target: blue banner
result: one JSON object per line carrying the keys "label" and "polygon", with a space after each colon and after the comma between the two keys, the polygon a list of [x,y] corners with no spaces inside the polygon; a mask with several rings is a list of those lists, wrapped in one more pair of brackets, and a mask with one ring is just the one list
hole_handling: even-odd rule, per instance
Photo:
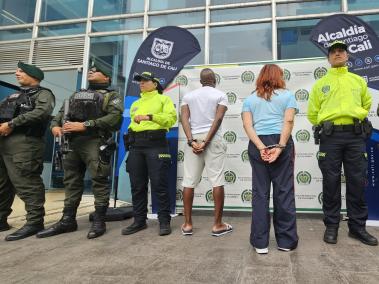
{"label": "blue banner", "polygon": [[[319,22],[314,28],[311,33],[310,40],[326,54],[329,46],[333,41],[338,40],[343,41],[348,47],[349,60],[347,63],[349,71],[361,76],[365,79],[369,87],[373,89],[379,90],[379,40],[374,30],[366,23],[357,17],[351,15],[339,14],[327,17]],[[368,165],[368,184],[366,188],[366,196],[369,212],[369,219],[374,220],[379,220],[379,187],[378,183],[379,173],[379,155],[378,151],[379,141],[379,131],[375,129],[367,143]]]}
{"label": "blue banner", "polygon": [[[123,123],[120,133],[128,132],[127,128],[130,123],[130,107],[133,102],[138,99],[140,94],[139,83],[133,80],[134,75],[139,74],[145,71],[152,72],[157,79],[158,77],[163,88],[167,87],[186,64],[202,50],[197,40],[190,32],[185,29],[173,26],[166,26],[158,29],[152,32],[143,42],[137,52],[130,71],[128,80],[124,106],[125,106]],[[175,210],[176,190],[176,164],[178,132],[177,127],[172,129],[167,135],[173,162],[170,172],[169,190],[172,207],[172,214]],[[121,134],[119,146],[119,153],[117,163],[117,169],[119,170],[118,185],[120,196],[126,196],[127,201],[131,200],[130,195],[121,193],[129,186],[128,175],[124,170],[125,168],[122,164],[125,160],[126,152],[124,148],[123,139]],[[153,195],[153,212],[156,212],[155,199]]]}
{"label": "blue banner", "polygon": [[379,39],[375,31],[366,23],[354,15],[338,14],[327,17],[319,22],[313,29],[310,36],[311,41],[317,46],[326,54],[329,46],[333,41],[338,40],[342,41],[348,46],[349,60],[347,63],[350,71],[363,77],[371,88],[379,90]]}

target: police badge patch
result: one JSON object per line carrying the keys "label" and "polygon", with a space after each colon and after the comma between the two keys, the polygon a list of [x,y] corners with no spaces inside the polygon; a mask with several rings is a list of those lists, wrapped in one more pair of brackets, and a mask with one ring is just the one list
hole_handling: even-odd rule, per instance
{"label": "police badge patch", "polygon": [[326,85],[322,87],[322,92],[325,94],[329,92],[330,90],[330,86],[328,85]]}
{"label": "police badge patch", "polygon": [[174,42],[173,42],[158,38],[154,38],[154,40],[151,48],[151,52],[153,56],[159,59],[164,59],[168,58],[171,54],[173,48]]}

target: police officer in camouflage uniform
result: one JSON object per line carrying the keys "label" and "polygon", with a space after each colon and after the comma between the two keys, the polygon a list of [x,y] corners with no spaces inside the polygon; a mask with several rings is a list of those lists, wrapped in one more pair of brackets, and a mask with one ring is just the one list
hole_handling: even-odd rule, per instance
{"label": "police officer in camouflage uniform", "polygon": [[92,188],[95,200],[95,210],[94,219],[88,234],[87,238],[92,239],[102,235],[106,232],[105,215],[108,207],[110,195],[110,181],[109,177],[111,173],[110,156],[104,156],[104,152],[99,150],[106,146],[106,141],[112,136],[112,132],[119,130],[122,122],[123,100],[119,93],[109,88],[111,77],[111,71],[102,64],[93,62],[88,74],[89,87],[73,94],[70,98],[69,103],[68,121],[62,125],[63,111],[63,106],[58,114],[51,123],[51,129],[54,136],[69,135],[71,151],[66,154],[63,160],[65,195],[63,214],[61,220],[45,230],[38,233],[37,238],[48,237],[77,230],[76,214],[84,189],[83,179],[87,168],[90,173],[92,180]]}
{"label": "police officer in camouflage uniform", "polygon": [[43,168],[44,136],[50,117],[55,105],[55,99],[51,90],[44,88],[39,85],[44,78],[44,74],[38,67],[19,62],[15,75],[21,87],[19,91],[9,96],[0,103],[0,231],[11,229],[6,220],[11,212],[11,207],[16,193],[24,201],[26,212],[26,223],[22,228],[7,236],[4,240],[11,241],[22,239],[35,234],[43,229],[44,216],[45,188],[41,176]]}

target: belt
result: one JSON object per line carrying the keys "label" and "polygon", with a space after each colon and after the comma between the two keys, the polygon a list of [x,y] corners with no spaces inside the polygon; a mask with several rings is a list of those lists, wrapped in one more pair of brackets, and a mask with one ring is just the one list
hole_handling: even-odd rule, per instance
{"label": "belt", "polygon": [[149,130],[137,132],[131,131],[129,130],[128,134],[129,133],[131,137],[139,139],[163,138],[167,137],[166,136],[167,131],[165,129],[161,129],[159,130]]}
{"label": "belt", "polygon": [[348,124],[350,125],[333,125],[333,131],[340,132],[353,132],[354,130],[354,125],[352,124]]}

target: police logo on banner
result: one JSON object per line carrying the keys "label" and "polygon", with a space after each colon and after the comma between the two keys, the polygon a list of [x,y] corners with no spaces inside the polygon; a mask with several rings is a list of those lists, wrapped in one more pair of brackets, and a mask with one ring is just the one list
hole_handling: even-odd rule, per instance
{"label": "police logo on banner", "polygon": [[314,78],[317,80],[321,78],[327,73],[327,69],[324,67],[317,67],[314,71]]}
{"label": "police logo on banner", "polygon": [[209,203],[213,203],[214,201],[213,195],[213,191],[212,190],[208,190],[206,193],[205,197],[207,202]]}
{"label": "police logo on banner", "polygon": [[310,134],[309,131],[308,131],[304,129],[297,131],[295,136],[297,141],[301,143],[305,143],[309,142],[310,138]]}
{"label": "police logo on banner", "polygon": [[169,57],[170,56],[173,49],[174,42],[158,38],[154,38],[154,40],[151,48],[151,52],[153,56],[159,59],[165,59]]}
{"label": "police logo on banner", "polygon": [[246,71],[241,74],[241,79],[242,83],[248,84],[253,83],[253,82],[255,78],[255,76],[253,72],[251,71]]}
{"label": "police logo on banner", "polygon": [[289,70],[285,69],[283,69],[283,79],[288,82],[290,80],[291,76],[291,74]]}
{"label": "police logo on banner", "polygon": [[243,203],[251,203],[252,201],[252,190],[248,189],[244,190],[241,194],[241,199]]}
{"label": "police logo on banner", "polygon": [[223,137],[226,142],[230,144],[235,143],[237,138],[237,136],[235,132],[231,131],[228,131],[224,133]]}
{"label": "police logo on banner", "polygon": [[311,183],[311,176],[309,172],[305,171],[302,171],[298,172],[298,173],[296,177],[297,183],[301,185],[307,185]]}
{"label": "police logo on banner", "polygon": [[184,75],[180,75],[175,79],[175,83],[182,86],[187,86],[188,82],[188,80],[186,76]]}
{"label": "police logo on banner", "polygon": [[177,189],[176,194],[176,201],[183,201],[183,191],[181,189]]}
{"label": "police logo on banner", "polygon": [[295,92],[295,97],[296,101],[300,102],[304,102],[308,101],[309,96],[309,92],[307,90],[303,89],[300,89]]}
{"label": "police logo on banner", "polygon": [[234,105],[236,103],[237,99],[237,95],[233,92],[227,92],[226,94],[227,96],[229,106],[230,105]]}
{"label": "police logo on banner", "polygon": [[241,154],[241,158],[242,162],[249,162],[249,159],[248,150],[244,150]]}
{"label": "police logo on banner", "polygon": [[181,150],[179,150],[177,156],[177,161],[179,162],[183,162],[184,160],[184,152]]}
{"label": "police logo on banner", "polygon": [[318,196],[318,201],[322,206],[323,202],[323,192],[321,192]]}
{"label": "police logo on banner", "polygon": [[224,178],[226,183],[229,184],[234,184],[236,180],[236,174],[232,171],[225,171],[224,174]]}
{"label": "police logo on banner", "polygon": [[215,73],[216,83],[218,86],[220,84],[221,80],[221,78],[219,74]]}

